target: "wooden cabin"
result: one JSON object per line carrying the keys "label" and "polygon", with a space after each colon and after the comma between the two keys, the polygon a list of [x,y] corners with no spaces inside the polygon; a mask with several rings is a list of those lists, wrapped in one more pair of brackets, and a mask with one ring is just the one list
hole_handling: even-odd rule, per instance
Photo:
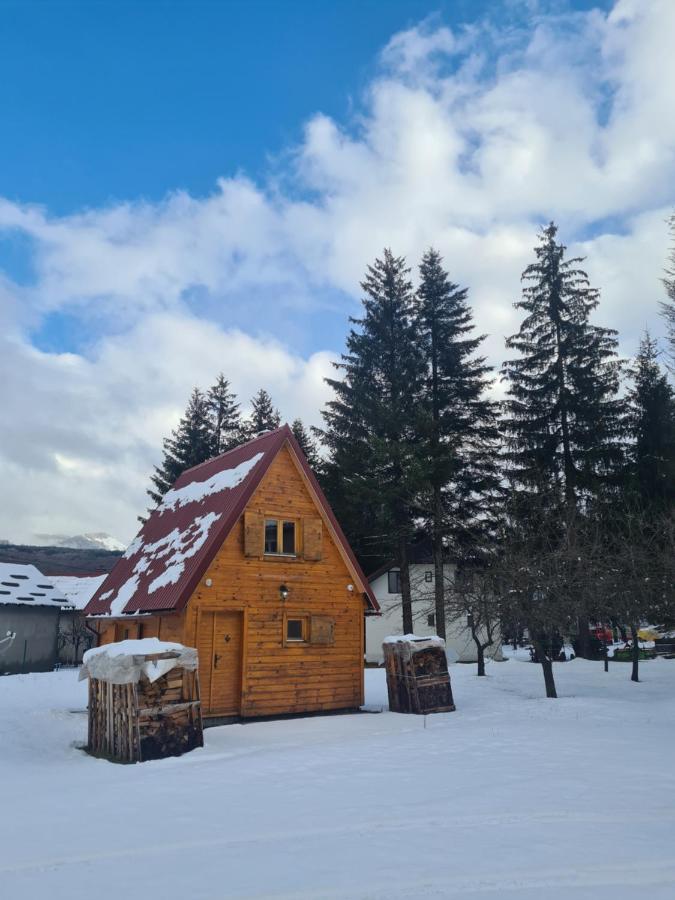
{"label": "wooden cabin", "polygon": [[198,648],[203,716],[207,717],[249,717],[359,708],[363,701],[364,615],[378,613],[378,604],[290,428],[286,425],[183,473],[148,520],[85,609],[90,624],[97,629],[100,644],[132,638],[154,637]]}

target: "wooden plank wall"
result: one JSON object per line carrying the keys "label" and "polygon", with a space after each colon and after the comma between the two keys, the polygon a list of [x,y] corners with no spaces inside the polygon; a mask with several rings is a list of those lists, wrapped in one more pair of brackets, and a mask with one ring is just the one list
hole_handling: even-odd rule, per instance
{"label": "wooden plank wall", "polygon": [[[363,702],[363,599],[358,590],[348,591],[347,586],[353,579],[327,529],[323,528],[321,559],[316,561],[281,557],[247,558],[244,554],[244,525],[242,516],[208,569],[189,603],[185,616],[184,642],[195,647],[199,609],[238,609],[246,611],[243,662],[241,716],[253,716],[359,707]],[[273,462],[247,508],[271,517],[297,518],[316,516],[316,506],[288,451],[285,447]],[[288,615],[325,615],[335,619],[334,642],[331,646],[285,645],[283,632],[284,612]],[[288,599],[282,603],[279,593],[281,583],[289,588]],[[211,588],[204,585],[207,578],[212,580]],[[163,620],[161,638],[165,638]]]}
{"label": "wooden plank wall", "polygon": [[[127,629],[131,639],[139,636],[138,627],[142,625],[142,637],[157,636],[163,640],[181,642],[189,646],[198,646],[197,627],[200,610],[239,610],[244,612],[241,715],[245,717],[352,708],[363,704],[364,601],[357,587],[351,592],[346,587],[354,581],[327,527],[322,528],[321,559],[280,557],[251,558],[244,555],[244,519],[242,515],[209,567],[183,613],[105,623],[101,620],[101,643],[122,639]],[[246,508],[266,516],[299,519],[317,516],[317,507],[287,448],[281,450]],[[287,644],[284,640],[284,613],[289,617],[319,615],[334,619],[334,641],[331,645]],[[284,583],[289,589],[288,599],[282,603],[278,589]],[[212,661],[200,660],[200,671]],[[204,702],[203,714],[210,715]],[[203,683],[209,677],[202,671]],[[312,555],[319,555],[313,545]]]}

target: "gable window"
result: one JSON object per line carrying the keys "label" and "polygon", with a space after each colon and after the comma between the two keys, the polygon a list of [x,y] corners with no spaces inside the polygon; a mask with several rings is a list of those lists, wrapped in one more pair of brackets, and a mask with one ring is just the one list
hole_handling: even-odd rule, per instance
{"label": "gable window", "polygon": [[433,581],[433,572],[431,571],[425,571],[424,578],[425,582],[428,583],[432,583]]}
{"label": "gable window", "polygon": [[427,617],[427,623],[429,627],[435,627],[435,614],[429,614]]}
{"label": "gable window", "polygon": [[401,584],[400,569],[391,569],[388,573],[388,593],[393,594],[397,594],[401,593]]}
{"label": "gable window", "polygon": [[274,555],[296,555],[296,522],[293,520],[288,520],[272,518],[265,518],[264,545],[264,553]]}

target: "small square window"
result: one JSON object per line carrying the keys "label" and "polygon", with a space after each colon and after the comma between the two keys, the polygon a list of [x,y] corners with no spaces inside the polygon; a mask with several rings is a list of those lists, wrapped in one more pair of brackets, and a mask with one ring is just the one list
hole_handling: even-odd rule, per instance
{"label": "small square window", "polygon": [[427,623],[429,627],[435,627],[435,614],[429,614],[427,618]]}
{"label": "small square window", "polygon": [[274,519],[269,519],[265,521],[265,553],[278,553],[278,522]]}
{"label": "small square window", "polygon": [[401,585],[400,570],[396,569],[393,569],[388,572],[388,593],[393,594],[397,594],[401,593]]}
{"label": "small square window", "polygon": [[288,618],[286,621],[286,642],[302,642],[306,640],[306,618]]}
{"label": "small square window", "polygon": [[431,571],[425,571],[424,579],[426,583],[430,583],[433,582],[433,572]]}

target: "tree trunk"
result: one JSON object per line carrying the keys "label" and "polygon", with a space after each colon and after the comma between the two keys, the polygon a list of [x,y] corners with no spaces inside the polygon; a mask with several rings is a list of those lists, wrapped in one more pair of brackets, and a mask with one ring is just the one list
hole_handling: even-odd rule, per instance
{"label": "tree trunk", "polygon": [[544,641],[540,639],[533,639],[533,643],[539,660],[541,665],[544,678],[547,698],[557,698],[556,688],[554,678],[552,662],[546,652]]}
{"label": "tree trunk", "polygon": [[639,651],[638,628],[633,624],[631,624],[631,634],[633,643],[632,650],[632,664],[631,681],[635,682],[639,682]]}
{"label": "tree trunk", "polygon": [[482,645],[477,641],[477,676],[485,676],[485,662],[484,649]]}
{"label": "tree trunk", "polygon": [[434,488],[434,515],[433,538],[435,612],[436,634],[445,640],[446,636],[444,567],[442,532],[442,509],[440,489]]}
{"label": "tree trunk", "polygon": [[587,659],[591,657],[590,644],[590,632],[589,623],[587,617],[583,615],[577,620],[578,628],[578,656]]}
{"label": "tree trunk", "polygon": [[402,606],[403,634],[413,634],[413,620],[410,575],[407,542],[404,535],[399,542],[399,558]]}

